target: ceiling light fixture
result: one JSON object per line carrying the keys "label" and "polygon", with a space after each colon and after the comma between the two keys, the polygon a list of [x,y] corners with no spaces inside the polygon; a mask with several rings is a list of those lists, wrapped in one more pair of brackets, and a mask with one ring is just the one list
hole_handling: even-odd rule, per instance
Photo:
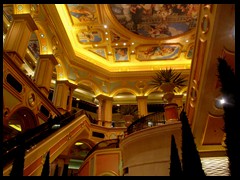
{"label": "ceiling light fixture", "polygon": [[80,142],[76,142],[75,145],[78,146],[82,145],[84,143]]}

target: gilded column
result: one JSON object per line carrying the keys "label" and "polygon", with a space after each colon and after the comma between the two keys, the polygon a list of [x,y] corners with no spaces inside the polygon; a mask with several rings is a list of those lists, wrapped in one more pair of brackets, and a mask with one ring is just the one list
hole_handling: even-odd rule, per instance
{"label": "gilded column", "polygon": [[56,82],[53,98],[53,104],[59,109],[62,114],[63,114],[68,111],[67,110],[68,97],[70,93],[70,89],[69,87],[71,86],[69,82],[67,81],[69,80],[65,80],[63,81],[56,81]]}
{"label": "gilded column", "polygon": [[68,103],[67,110],[70,112],[72,108],[72,102],[73,92],[77,87],[77,85],[72,83],[68,83],[69,85],[69,97],[68,101],[67,105]]}
{"label": "gilded column", "polygon": [[138,107],[138,113],[139,117],[146,116],[148,114],[147,105],[147,96],[137,96],[136,99],[137,99]]}
{"label": "gilded column", "polygon": [[50,86],[51,84],[52,76],[54,68],[58,63],[54,55],[50,54],[46,54],[44,55],[40,55],[39,61],[37,63],[36,69],[34,77],[36,85],[38,86],[43,93],[44,95],[48,97],[49,93]]}
{"label": "gilded column", "polygon": [[97,112],[98,114],[98,125],[102,126],[102,117],[103,119],[102,115],[103,105],[103,100],[99,98],[98,101],[99,99],[99,104]]}
{"label": "gilded column", "polygon": [[25,56],[27,47],[32,33],[33,31],[38,29],[38,28],[35,23],[30,14],[13,14],[13,21],[9,30],[6,36],[3,49],[8,52],[8,53],[14,60],[19,67],[23,64],[23,60]]}
{"label": "gilded column", "polygon": [[106,97],[105,102],[105,106],[104,110],[105,114],[105,122],[104,126],[107,127],[112,127],[112,106],[113,98],[111,97]]}
{"label": "gilded column", "polygon": [[113,101],[112,97],[104,96],[105,95],[100,95],[96,97],[99,101],[99,108],[98,112],[99,118],[98,116],[99,124],[98,122],[99,126],[101,122],[105,122],[104,123],[100,125],[104,125],[106,127],[111,127],[112,123],[112,101]]}

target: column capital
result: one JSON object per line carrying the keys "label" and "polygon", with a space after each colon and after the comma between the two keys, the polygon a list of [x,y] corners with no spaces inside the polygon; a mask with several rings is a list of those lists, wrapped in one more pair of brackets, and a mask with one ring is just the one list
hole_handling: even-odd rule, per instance
{"label": "column capital", "polygon": [[31,15],[29,14],[13,14],[13,16],[12,14],[13,18],[15,21],[24,20],[27,22],[28,22],[29,25],[32,31],[38,30],[38,28],[33,19]]}
{"label": "column capital", "polygon": [[149,97],[147,96],[136,96],[137,101],[139,99],[147,99]]}
{"label": "column capital", "polygon": [[54,64],[52,65],[57,65],[58,63],[58,61],[57,61],[55,56],[52,54],[42,54],[38,56],[40,57],[38,58],[43,59],[47,59],[52,60],[50,61]]}
{"label": "column capital", "polygon": [[79,86],[78,85],[68,81],[69,80],[57,80],[56,83],[60,84],[64,84],[73,89],[75,89]]}
{"label": "column capital", "polygon": [[99,100],[113,100],[113,97],[111,97],[104,95],[101,94],[95,97]]}

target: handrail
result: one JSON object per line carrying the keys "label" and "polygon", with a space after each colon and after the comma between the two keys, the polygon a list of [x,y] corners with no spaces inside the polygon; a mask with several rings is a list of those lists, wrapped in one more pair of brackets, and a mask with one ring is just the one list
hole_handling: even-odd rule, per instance
{"label": "handrail", "polygon": [[52,102],[44,95],[32,80],[25,74],[24,73],[16,64],[9,55],[9,53],[18,54],[14,51],[4,51],[3,54],[4,61],[11,66],[18,75],[23,79],[27,86],[28,85],[37,95],[42,101],[43,105],[44,105],[50,109],[52,111],[58,116],[61,115],[60,111],[56,108]]}
{"label": "handrail", "polygon": [[139,130],[154,126],[162,124],[165,124],[166,120],[165,119],[164,112],[157,112],[150,114],[142,117],[138,119],[131,124],[130,125],[127,129],[127,134],[130,134],[136,131],[140,131]]}
{"label": "handrail", "polygon": [[13,160],[15,154],[17,150],[20,145],[20,142],[24,141],[25,149],[27,150],[46,138],[55,132],[69,123],[76,118],[80,116],[85,113],[84,109],[79,111],[75,112],[69,112],[63,115],[57,117],[53,119],[50,118],[48,121],[34,128],[28,130],[2,143],[3,151],[2,157],[3,165],[4,166]]}
{"label": "handrail", "polygon": [[[165,124],[164,112],[156,112],[140,118],[132,123],[127,129],[127,134],[131,134],[133,132],[146,128],[144,125],[146,125],[146,123],[151,122],[152,124],[152,126],[158,125],[158,123],[161,124]],[[115,139],[105,140],[98,143],[90,150],[84,159],[84,160],[88,158],[94,151],[101,149],[112,148],[113,146],[114,145],[117,149],[119,146],[119,138]],[[148,124],[147,127],[149,127]],[[105,144],[105,146],[102,145]]]}
{"label": "handrail", "polygon": [[97,150],[101,149],[114,148],[119,148],[119,143],[120,141],[118,137],[117,139],[113,139],[105,140],[101,141],[98,143],[89,151],[84,159],[85,160],[94,152]]}

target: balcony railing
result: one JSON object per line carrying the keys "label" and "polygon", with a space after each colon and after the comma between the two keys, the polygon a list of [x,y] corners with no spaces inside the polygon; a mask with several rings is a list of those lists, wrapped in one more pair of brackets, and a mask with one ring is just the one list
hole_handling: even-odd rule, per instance
{"label": "balcony railing", "polygon": [[67,113],[63,115],[57,117],[53,119],[50,119],[46,122],[34,128],[28,130],[2,143],[2,158],[3,166],[7,165],[10,162],[14,159],[17,150],[20,145],[21,142],[24,142],[25,150],[27,150],[34,146],[46,138],[51,135],[59,129],[63,127],[69,123],[73,120],[85,113],[84,109],[79,111],[77,112],[75,111],[70,113],[70,112]]}
{"label": "balcony railing", "polygon": [[165,124],[166,120],[165,119],[164,112],[156,112],[140,118],[133,122],[127,129],[127,134],[130,134],[136,131],[137,131],[147,128],[159,125]]}

